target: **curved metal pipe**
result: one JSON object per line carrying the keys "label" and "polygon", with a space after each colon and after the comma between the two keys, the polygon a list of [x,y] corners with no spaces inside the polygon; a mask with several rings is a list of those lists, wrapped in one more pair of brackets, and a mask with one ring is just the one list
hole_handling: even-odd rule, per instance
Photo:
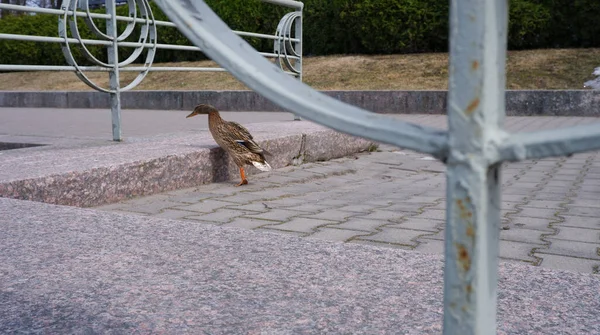
{"label": "curved metal pipe", "polygon": [[229,27],[202,1],[183,0],[177,1],[157,0],[155,1],[186,37],[207,55],[245,84],[278,105],[305,118],[346,133],[430,154],[444,161],[447,156],[447,132],[432,128],[404,122],[388,117],[369,112],[344,103],[320,93],[297,80],[286,75],[281,70],[258,54],[249,44],[233,33]]}

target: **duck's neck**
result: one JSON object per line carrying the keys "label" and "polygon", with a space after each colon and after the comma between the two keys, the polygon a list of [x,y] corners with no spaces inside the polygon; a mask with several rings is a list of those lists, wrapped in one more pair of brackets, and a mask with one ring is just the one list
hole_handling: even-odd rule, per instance
{"label": "duck's neck", "polygon": [[212,133],[215,128],[215,126],[223,121],[218,111],[210,111],[208,115],[209,130],[210,129]]}

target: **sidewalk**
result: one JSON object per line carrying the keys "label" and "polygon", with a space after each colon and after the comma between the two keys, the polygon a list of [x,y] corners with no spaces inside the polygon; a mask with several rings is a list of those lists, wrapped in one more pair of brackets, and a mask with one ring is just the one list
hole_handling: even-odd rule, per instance
{"label": "sidewalk", "polygon": [[[427,156],[381,144],[379,151],[279,168],[250,176],[248,186],[234,187],[234,180],[175,190],[88,209],[0,198],[0,321],[0,333],[33,332],[66,333],[187,333],[191,334],[266,333],[294,334],[345,333],[440,334],[442,322],[444,207],[444,166]],[[507,164],[503,171],[503,216],[498,301],[498,332],[502,334],[599,334],[600,278],[597,274],[600,263],[600,154],[586,153],[571,157]],[[117,177],[122,171],[117,168],[131,160],[138,170],[150,158],[170,167],[200,148],[189,146],[190,139],[203,139],[208,146],[207,135],[186,133],[135,139],[124,145],[94,144],[88,138],[84,148],[52,147],[2,151],[0,181],[27,175],[27,184],[39,193],[45,190],[35,180],[56,179],[56,172],[64,173],[64,187],[72,187],[76,176],[96,175],[102,170]],[[506,124],[510,131],[531,131],[600,121],[592,118],[550,117],[507,117]],[[445,116],[403,115],[402,120],[444,128]],[[347,147],[346,137],[315,137],[313,148],[326,146]],[[261,139],[271,130],[261,123],[252,125]],[[112,161],[105,169],[98,170],[97,153]],[[306,125],[313,135],[323,130]],[[179,169],[164,170],[177,176]],[[70,196],[81,197],[74,187]],[[170,177],[163,173],[156,181]]]}

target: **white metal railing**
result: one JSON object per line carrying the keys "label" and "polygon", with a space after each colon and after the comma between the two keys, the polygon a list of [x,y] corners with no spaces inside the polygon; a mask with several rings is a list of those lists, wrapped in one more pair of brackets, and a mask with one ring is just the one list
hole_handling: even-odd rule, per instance
{"label": "white metal railing", "polygon": [[[505,68],[508,20],[508,0],[450,0],[450,70],[448,105],[449,130],[445,131],[409,123],[383,115],[375,114],[341,102],[316,91],[300,82],[273,70],[273,65],[254,52],[242,54],[247,47],[201,0],[154,0],[194,45],[203,45],[204,52],[249,87],[285,109],[295,112],[308,119],[346,133],[430,154],[447,164],[447,200],[444,281],[444,334],[468,335],[475,334],[496,334],[497,278],[501,197],[501,162],[568,155],[580,152],[600,149],[600,125],[592,124],[557,130],[515,134],[510,134],[503,129],[505,110]],[[250,64],[256,71],[244,71]]]}
{"label": "white metal railing", "polygon": [[[157,44],[157,27],[177,27],[173,22],[155,20],[148,0],[127,0],[128,16],[117,16],[115,0],[106,0],[106,14],[91,12],[88,0],[63,0],[61,9],[53,9],[4,4],[0,4],[0,9],[30,13],[58,15],[58,37],[0,33],[0,39],[49,43],[61,43],[62,51],[68,65],[59,66],[45,65],[26,65],[0,64],[0,71],[73,71],[85,83],[96,90],[110,94],[112,120],[113,140],[122,141],[120,93],[134,88],[144,79],[148,72],[159,71],[222,72],[227,70],[221,67],[152,67],[156,50],[204,51],[199,46],[191,45]],[[274,46],[273,52],[258,52],[264,57],[274,59],[283,72],[302,80],[302,2],[289,0],[260,0],[264,2],[291,8],[295,11],[286,14],[281,20],[274,35],[252,32],[234,31],[238,36],[259,38],[273,40]],[[109,72],[109,87],[102,87],[86,76],[85,72]],[[108,49],[108,61],[104,62],[97,58],[86,46],[102,45]],[[81,50],[92,66],[83,66],[78,64],[72,53],[72,44]],[[78,28],[78,19],[82,19],[97,39],[83,39]],[[136,78],[124,87],[120,85],[120,72],[139,72]],[[135,48],[133,52],[126,60],[119,60],[119,47]],[[136,24],[142,24],[137,42],[125,41],[134,31]],[[106,32],[100,31],[92,19],[106,19]],[[121,34],[117,33],[117,20],[127,23],[126,29]],[[144,64],[137,65],[133,62],[146,52]]]}

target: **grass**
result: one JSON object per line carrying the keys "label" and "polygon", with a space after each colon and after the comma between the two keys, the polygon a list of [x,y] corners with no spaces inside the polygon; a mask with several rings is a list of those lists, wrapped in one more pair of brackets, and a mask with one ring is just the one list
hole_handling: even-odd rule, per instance
{"label": "grass", "polygon": [[[387,55],[364,56],[360,55],[342,56],[304,57],[304,82],[316,89],[325,90],[430,90],[447,89],[448,73],[448,55],[444,53],[433,53],[429,54]],[[507,58],[507,88],[514,89],[582,89],[585,81],[594,78],[591,74],[596,67],[600,66],[600,49],[548,49],[542,50],[510,51]],[[247,88],[232,76],[226,73],[194,72],[151,72],[135,90],[239,90]],[[71,72],[14,72],[12,73],[0,73],[0,90],[14,91],[55,90],[92,90]],[[154,64],[158,66],[190,66],[213,67],[217,65],[211,61]],[[106,87],[108,82],[108,75],[104,73],[87,73],[89,78]],[[136,73],[121,72],[122,86],[132,81]]]}

